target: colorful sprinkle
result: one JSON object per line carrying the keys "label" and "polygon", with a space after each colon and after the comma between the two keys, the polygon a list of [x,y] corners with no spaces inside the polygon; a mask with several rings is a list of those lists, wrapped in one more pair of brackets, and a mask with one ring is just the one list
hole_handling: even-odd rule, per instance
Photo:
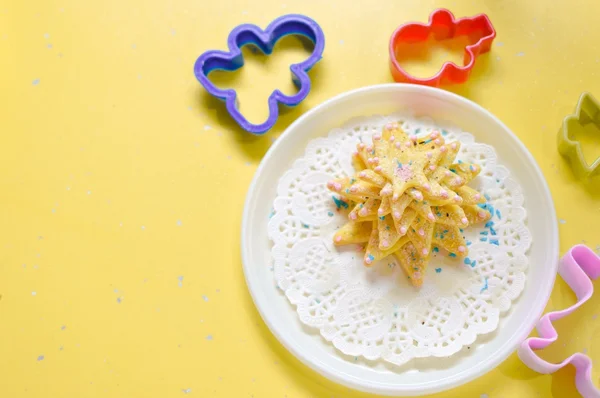
{"label": "colorful sprinkle", "polygon": [[332,200],[333,199],[335,204],[337,208],[338,209],[342,208],[342,207],[346,209],[348,208],[348,203],[347,203],[344,201],[335,197],[336,196],[332,196]]}
{"label": "colorful sprinkle", "polygon": [[482,293],[486,290],[488,290],[488,280],[489,279],[485,278],[484,283],[484,285],[481,290],[480,293]]}

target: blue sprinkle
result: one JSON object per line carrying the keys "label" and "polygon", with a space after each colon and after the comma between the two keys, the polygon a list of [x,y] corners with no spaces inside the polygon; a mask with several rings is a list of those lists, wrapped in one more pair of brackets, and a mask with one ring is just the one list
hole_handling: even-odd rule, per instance
{"label": "blue sprinkle", "polygon": [[383,221],[384,219],[385,221],[385,217],[387,216],[380,216],[379,219]]}
{"label": "blue sprinkle", "polygon": [[348,193],[350,192],[349,189],[346,189],[345,192]]}
{"label": "blue sprinkle", "polygon": [[40,79],[36,79],[32,81],[33,86],[34,85],[38,85],[40,83]]}
{"label": "blue sprinkle", "polygon": [[309,228],[309,225],[305,224],[303,224],[301,225],[305,228]]}
{"label": "blue sprinkle", "polygon": [[490,239],[489,243],[492,244],[493,244],[497,246],[499,246],[499,241],[496,239]]}
{"label": "blue sprinkle", "polygon": [[471,267],[474,268],[476,266],[477,262],[476,261],[472,261],[471,263]]}
{"label": "blue sprinkle", "polygon": [[212,335],[207,335],[206,338],[206,340],[213,340],[213,339]]}
{"label": "blue sprinkle", "polygon": [[449,169],[449,170],[454,173],[456,173],[456,170],[452,168]]}
{"label": "blue sprinkle", "polygon": [[448,135],[448,132],[446,130],[442,130],[442,135],[444,136]]}
{"label": "blue sprinkle", "polygon": [[495,180],[497,181],[495,182],[500,183],[500,180],[498,179]]}
{"label": "blue sprinkle", "polygon": [[373,261],[374,260],[374,256],[370,254],[367,256],[370,261]]}
{"label": "blue sprinkle", "polygon": [[483,209],[486,209],[487,208],[487,204],[483,203],[485,204],[477,204],[477,206]]}
{"label": "blue sprinkle", "polygon": [[488,194],[484,194],[484,196],[486,199],[486,200],[490,201],[491,199],[489,195]]}
{"label": "blue sprinkle", "polygon": [[424,140],[423,144],[427,144],[431,142],[433,140],[430,139],[425,141]]}
{"label": "blue sprinkle", "polygon": [[471,261],[469,257],[466,257],[464,260],[464,264],[469,265],[471,264]]}
{"label": "blue sprinkle", "polygon": [[488,209],[492,216],[493,217],[495,210],[495,209],[492,205],[488,205]]}
{"label": "blue sprinkle", "polygon": [[438,247],[434,247],[433,250],[433,252],[437,253],[438,251],[439,253],[439,248]]}
{"label": "blue sprinkle", "polygon": [[388,230],[390,230],[390,226],[388,225],[386,225],[386,230],[390,231]]}
{"label": "blue sprinkle", "polygon": [[458,164],[461,164],[464,163],[460,160],[458,160]]}
{"label": "blue sprinkle", "polygon": [[484,283],[484,285],[481,290],[480,293],[482,293],[486,290],[488,290],[488,280],[489,279],[485,278]]}
{"label": "blue sprinkle", "polygon": [[436,273],[441,273],[442,271],[442,269],[441,268],[437,268],[435,269]]}
{"label": "blue sprinkle", "polygon": [[480,241],[485,242],[487,241],[487,237],[484,237],[480,238]]}
{"label": "blue sprinkle", "polygon": [[480,235],[484,235],[486,236],[490,233],[488,231],[482,231],[481,230]]}
{"label": "blue sprinkle", "polygon": [[347,203],[344,201],[335,197],[336,196],[332,196],[332,197],[337,208],[338,209],[342,208],[342,207],[346,209],[348,208],[348,203]]}
{"label": "blue sprinkle", "polygon": [[316,303],[319,304],[320,304],[321,301],[319,299],[315,299]]}
{"label": "blue sprinkle", "polygon": [[473,243],[471,241],[467,240],[466,243],[467,246],[469,246]]}
{"label": "blue sprinkle", "polygon": [[276,214],[274,210],[272,209],[269,215],[269,219],[270,219]]}
{"label": "blue sprinkle", "polygon": [[493,221],[488,221],[485,225],[486,228],[493,227],[494,223]]}
{"label": "blue sprinkle", "polygon": [[39,357],[38,355],[37,361],[41,361],[44,360],[45,356],[44,358],[44,355],[40,355]]}
{"label": "blue sprinkle", "polygon": [[559,223],[562,224],[566,224],[566,220],[562,219],[559,219]]}
{"label": "blue sprinkle", "polygon": [[334,213],[330,211],[327,213],[329,217],[333,217],[334,215]]}
{"label": "blue sprinkle", "polygon": [[451,253],[450,252],[449,257],[454,258],[458,257],[457,256],[455,253]]}
{"label": "blue sprinkle", "polygon": [[490,229],[491,235],[495,236],[496,234],[497,236],[497,233],[491,226]]}
{"label": "blue sprinkle", "polygon": [[501,219],[502,218],[501,215],[500,211],[497,209],[496,210],[496,215],[498,219]]}

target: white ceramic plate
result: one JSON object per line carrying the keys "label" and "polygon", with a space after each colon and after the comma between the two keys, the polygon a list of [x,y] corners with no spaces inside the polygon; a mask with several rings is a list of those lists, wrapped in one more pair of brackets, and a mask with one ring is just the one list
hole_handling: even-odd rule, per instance
{"label": "white ceramic plate", "polygon": [[[455,387],[483,375],[506,359],[528,335],[541,315],[553,287],[558,261],[558,229],[553,202],[542,174],[530,153],[509,129],[493,115],[475,103],[449,92],[428,87],[404,84],[387,84],[367,87],[342,94],[314,108],[295,121],[282,135],[270,149],[259,166],[247,196],[243,217],[241,243],[243,265],[248,287],[256,306],[267,325],[280,342],[306,365],[332,380],[358,390],[387,395],[424,395]],[[327,134],[332,129],[355,117],[390,113],[407,109],[414,111],[416,116],[428,116],[435,120],[446,120],[473,134],[476,141],[494,146],[501,163],[509,169],[524,191],[529,228],[533,237],[533,243],[529,253],[530,265],[527,284],[520,298],[513,305],[508,315],[503,317],[496,332],[478,339],[473,350],[459,355],[445,366],[425,366],[419,360],[399,370],[376,363],[350,361],[319,336],[303,327],[290,303],[275,286],[273,272],[269,269],[271,244],[267,235],[267,225],[278,180],[296,158],[301,157],[309,140]]]}

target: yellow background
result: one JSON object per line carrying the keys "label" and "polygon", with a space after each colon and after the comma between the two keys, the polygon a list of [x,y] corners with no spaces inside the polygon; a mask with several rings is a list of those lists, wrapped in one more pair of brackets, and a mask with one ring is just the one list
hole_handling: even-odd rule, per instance
{"label": "yellow background", "polygon": [[[299,115],[332,96],[354,88],[391,81],[387,65],[387,42],[396,25],[409,20],[425,21],[432,10],[443,5],[462,17],[486,11],[499,32],[491,52],[478,60],[470,83],[450,89],[484,106],[506,123],[529,148],[546,176],[560,217],[561,253],[580,241],[597,250],[600,243],[600,189],[575,181],[556,149],[556,133],[563,117],[571,113],[581,92],[587,90],[600,97],[599,5],[593,1],[360,1],[224,0],[84,1],[68,0],[30,1],[0,0],[0,12],[0,272],[0,397],[317,397],[368,397],[327,381],[296,361],[270,334],[254,307],[244,283],[239,250],[241,213],[245,194],[257,165],[275,138]],[[275,17],[292,12],[306,13],[320,23],[327,37],[323,61],[311,72],[314,88],[301,106],[282,115],[273,132],[255,139],[237,129],[219,103],[207,96],[192,74],[193,61],[206,49],[225,49],[227,34],[239,23],[252,22],[264,27]],[[573,370],[565,370],[549,377],[527,370],[515,355],[486,376],[438,397],[574,397]],[[288,64],[301,50],[292,39],[275,58],[254,57],[242,71],[219,82],[240,88],[243,110],[256,122],[265,114],[266,96],[275,85],[290,91]],[[596,297],[583,311],[559,324],[560,340],[543,355],[558,361],[574,351],[586,350],[596,361],[600,360],[600,321],[595,318]],[[574,300],[565,284],[558,281],[548,308],[562,308]],[[599,131],[591,129],[580,139],[599,154]]]}

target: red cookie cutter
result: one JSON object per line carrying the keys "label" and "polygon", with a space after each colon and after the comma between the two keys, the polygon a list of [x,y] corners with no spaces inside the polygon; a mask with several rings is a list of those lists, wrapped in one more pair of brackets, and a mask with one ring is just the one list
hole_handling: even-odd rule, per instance
{"label": "red cookie cutter", "polygon": [[[455,19],[453,14],[448,9],[437,9],[430,15],[429,24],[424,24],[412,22],[399,26],[391,36],[389,45],[390,69],[395,81],[425,85],[437,87],[447,83],[464,83],[468,78],[478,55],[489,51],[496,34],[491,22],[485,13],[468,18]],[[408,43],[425,42],[431,34],[438,41],[460,36],[467,36],[476,42],[465,47],[464,66],[458,66],[452,62],[445,62],[437,74],[429,78],[418,78],[407,73],[399,64],[396,56],[398,45],[402,42]]]}

